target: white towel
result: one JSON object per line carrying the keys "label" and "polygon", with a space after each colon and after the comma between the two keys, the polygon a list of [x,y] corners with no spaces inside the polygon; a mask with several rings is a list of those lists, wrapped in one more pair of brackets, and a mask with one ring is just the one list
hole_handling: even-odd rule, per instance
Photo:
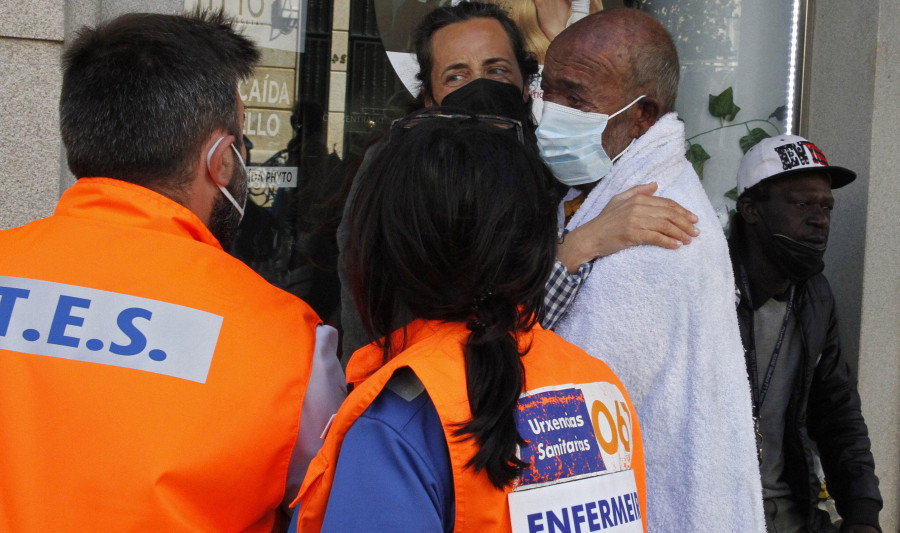
{"label": "white towel", "polygon": [[556,329],[560,335],[608,363],[624,383],[636,407],[643,434],[647,471],[648,508],[646,512],[650,532],[765,532],[760,481],[751,413],[751,400],[734,305],[734,282],[725,239],[715,214],[692,167],[684,157],[684,128],[673,113],[664,116],[629,148],[609,174],[593,189],[567,226],[572,230],[599,214],[611,197],[633,186],[654,181],[660,185],[657,194],[675,200],[698,216],[701,236],[676,251],[646,245],[630,248],[596,261],[590,275]]}

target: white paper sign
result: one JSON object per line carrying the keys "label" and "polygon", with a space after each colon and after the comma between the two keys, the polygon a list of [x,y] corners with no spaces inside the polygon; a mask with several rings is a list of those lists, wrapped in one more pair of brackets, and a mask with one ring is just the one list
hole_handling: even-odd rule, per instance
{"label": "white paper sign", "polygon": [[248,166],[248,188],[296,188],[298,180],[298,167],[294,166],[290,167],[284,166],[280,167],[268,166]]}
{"label": "white paper sign", "polygon": [[643,510],[640,505],[633,470],[625,470],[620,472],[577,479],[572,481],[512,492],[508,496],[513,533],[585,533],[597,531],[606,531],[618,533],[643,533]]}

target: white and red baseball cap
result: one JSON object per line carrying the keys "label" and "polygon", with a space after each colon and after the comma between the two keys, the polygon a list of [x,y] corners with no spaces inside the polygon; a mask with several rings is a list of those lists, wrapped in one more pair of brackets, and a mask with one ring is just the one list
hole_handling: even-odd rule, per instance
{"label": "white and red baseball cap", "polygon": [[818,171],[826,173],[830,177],[832,189],[840,188],[855,180],[856,173],[846,168],[829,165],[824,153],[811,142],[802,137],[793,135],[780,135],[773,137],[765,138],[747,151],[741,161],[737,176],[737,191],[739,196],[747,189],[764,180],[809,171]]}

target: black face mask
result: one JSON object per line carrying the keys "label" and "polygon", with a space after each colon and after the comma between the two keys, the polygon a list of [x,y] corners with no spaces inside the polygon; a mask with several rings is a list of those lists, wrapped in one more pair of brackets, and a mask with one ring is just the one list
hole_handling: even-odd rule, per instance
{"label": "black face mask", "polygon": [[517,120],[522,123],[526,145],[537,152],[537,140],[534,132],[536,128],[532,115],[530,100],[524,102],[522,92],[514,85],[485,78],[480,78],[470,82],[445,96],[441,104],[442,107],[455,107],[472,114],[497,115]]}
{"label": "black face mask", "polygon": [[485,78],[480,78],[470,82],[445,96],[441,103],[441,107],[456,107],[472,114],[498,115],[518,120],[527,128],[532,124],[530,103],[524,101],[522,91],[514,85]]}
{"label": "black face mask", "polygon": [[824,244],[817,246],[803,243],[781,234],[773,234],[765,222],[764,218],[760,217],[769,235],[769,239],[764,239],[763,250],[770,262],[774,264],[781,274],[793,283],[798,283],[806,280],[822,271],[824,267],[823,257],[828,245]]}
{"label": "black face mask", "polygon": [[814,246],[802,243],[780,234],[773,234],[771,242],[771,248],[774,255],[775,262],[781,272],[793,283],[804,281],[821,272],[824,268],[823,257],[826,250],[826,245]]}

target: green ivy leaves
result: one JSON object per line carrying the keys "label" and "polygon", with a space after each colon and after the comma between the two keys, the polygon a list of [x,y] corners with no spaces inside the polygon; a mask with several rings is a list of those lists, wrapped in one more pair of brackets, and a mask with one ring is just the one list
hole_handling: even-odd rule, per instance
{"label": "green ivy leaves", "polygon": [[711,157],[700,144],[691,144],[685,154],[686,159],[692,164],[697,175],[702,179],[703,175],[703,169],[705,161],[709,160]]}
{"label": "green ivy leaves", "polygon": [[729,87],[717,96],[709,94],[709,104],[708,108],[711,115],[715,117],[723,119],[725,121],[733,121],[741,108],[733,103],[733,88]]}
{"label": "green ivy leaves", "polygon": [[[750,123],[758,123],[771,127],[776,134],[780,133],[779,127],[772,122],[773,118],[780,122],[784,122],[786,113],[786,105],[777,107],[766,119],[751,119],[739,123],[725,124],[734,121],[741,108],[734,103],[734,94],[733,87],[728,87],[717,95],[709,94],[708,110],[712,116],[720,119],[720,125],[713,129],[696,134],[686,140],[688,145],[685,157],[690,161],[699,177],[703,178],[704,163],[711,157],[701,145],[691,141],[697,138],[723,129],[744,126],[748,133],[739,139],[739,145],[744,155],[752,147],[762,140],[771,136],[766,130],[760,127],[750,129]],[[736,190],[726,192],[725,196],[736,200]]]}
{"label": "green ivy leaves", "polygon": [[786,106],[782,105],[777,108],[770,114],[768,118],[775,118],[782,123],[785,119],[786,113]]}
{"label": "green ivy leaves", "polygon": [[[741,108],[734,103],[733,96],[733,87],[728,87],[723,92],[718,95],[709,94],[709,111],[712,116],[719,118],[723,121],[733,121]],[[697,174],[702,180],[704,164],[711,157],[700,144],[695,143],[690,145],[685,155],[688,160],[692,164]]]}
{"label": "green ivy leaves", "polygon": [[724,196],[729,199],[736,202],[738,200],[737,187],[735,187],[731,189],[724,193]]}
{"label": "green ivy leaves", "polygon": [[771,136],[767,132],[760,128],[754,128],[747,134],[739,139],[739,144],[741,149],[744,154],[751,148],[762,140]]}

